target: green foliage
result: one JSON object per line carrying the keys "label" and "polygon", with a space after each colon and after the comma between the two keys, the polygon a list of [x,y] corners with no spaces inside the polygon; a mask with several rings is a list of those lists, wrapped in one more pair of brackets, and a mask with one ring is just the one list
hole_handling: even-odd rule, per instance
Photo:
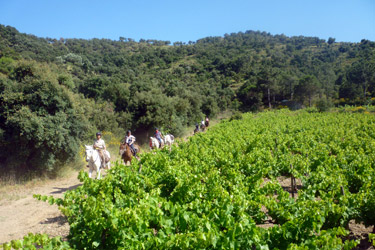
{"label": "green foliage", "polygon": [[375,234],[369,234],[369,241],[372,242],[373,246],[375,246]]}
{"label": "green foliage", "polygon": [[2,114],[0,126],[3,131],[2,143],[2,149],[0,155],[1,162],[14,168],[18,165],[22,165],[31,170],[37,169],[50,171],[53,170],[54,166],[73,159],[78,150],[79,142],[83,130],[86,125],[80,118],[80,114],[74,109],[74,99],[70,93],[56,83],[34,78],[28,78],[30,79],[14,84],[3,83],[1,87],[3,90],[0,96],[0,113]]}
{"label": "green foliage", "polygon": [[369,176],[367,175],[372,173],[369,173],[365,176],[372,181],[367,181],[363,184],[361,188],[360,188],[358,201],[359,203],[360,217],[363,221],[363,223],[367,226],[375,225],[375,216],[374,212],[375,206],[375,195],[374,191],[375,183],[374,185],[375,180],[375,176],[373,172],[372,175]]}
{"label": "green foliage", "polygon": [[10,58],[6,57],[1,57],[0,60],[0,73],[2,73],[8,75],[12,72],[13,68],[14,60]]}
{"label": "green foliage", "polygon": [[230,116],[230,121],[235,120],[242,120],[243,118],[242,113],[238,111],[236,111],[236,113],[235,111],[231,117]]}
{"label": "green foliage", "polygon": [[21,240],[13,240],[9,243],[5,243],[1,246],[4,250],[19,249],[51,249],[66,250],[73,249],[69,246],[68,242],[62,241],[61,237],[59,237],[49,238],[49,236],[45,234],[34,234],[30,233]]}
{"label": "green foliage", "polygon": [[[83,185],[74,190],[68,191],[63,199],[37,195],[37,199],[58,205],[70,224],[69,247],[76,249],[91,248],[110,249],[265,249],[353,249],[359,242],[345,238],[349,233],[345,230],[350,220],[354,219],[367,225],[373,225],[375,171],[372,165],[375,154],[375,143],[373,134],[374,116],[358,113],[310,113],[303,111],[294,112],[281,110],[254,114],[243,114],[243,119],[222,122],[206,132],[192,137],[169,150],[161,150],[153,154],[143,154],[140,162],[134,162],[128,167],[118,164],[111,169],[106,177],[100,181],[90,179],[83,171],[78,175]],[[282,176],[293,176],[301,180],[302,184],[298,189],[298,198],[293,198],[277,180]],[[274,223],[268,228],[262,227],[266,219]]]}
{"label": "green foliage", "polygon": [[333,106],[333,104],[331,100],[324,98],[320,99],[316,102],[316,108],[317,108],[319,112],[325,112],[330,110]]}
{"label": "green foliage", "polygon": [[[132,102],[127,98],[137,92],[150,91],[150,88],[131,89],[129,94],[125,94],[126,98],[118,97],[121,101],[110,99],[106,92],[108,86],[113,95],[113,85],[117,85],[116,89],[124,84],[135,85],[141,83],[162,90],[163,94],[185,98],[187,93],[201,100],[199,106],[191,105],[192,110],[185,121],[184,125],[193,123],[186,120],[197,119],[192,114],[198,110],[204,114],[214,116],[216,112],[228,108],[235,97],[233,91],[237,92],[243,110],[256,110],[264,106],[276,106],[286,99],[292,101],[294,96],[302,103],[308,103],[311,107],[314,95],[323,93],[328,98],[361,98],[373,97],[374,85],[375,43],[364,39],[359,43],[337,43],[334,38],[329,38],[327,42],[316,37],[288,37],[281,35],[273,36],[265,32],[246,31],[218,37],[204,38],[188,44],[178,42],[171,46],[169,41],[142,40],[138,43],[129,38],[123,38],[118,41],[94,39],[89,40],[77,39],[44,39],[20,33],[14,28],[1,25],[0,34],[3,39],[0,47],[5,54],[0,57],[14,58],[15,54],[24,58],[55,63],[79,79],[79,91],[87,97],[103,99],[115,103],[115,110],[133,113],[138,112],[128,108],[125,102]],[[27,73],[25,69],[20,72]]]}
{"label": "green foliage", "polygon": [[[359,43],[337,43],[332,37],[327,41],[314,37],[291,37],[251,31],[227,34],[222,37],[208,37],[186,44],[178,41],[171,46],[169,41],[144,40],[137,42],[129,38],[122,38],[118,41],[103,39],[61,39],[41,38],[21,33],[9,26],[0,25],[0,80],[2,92],[0,113],[1,151],[5,152],[14,143],[24,145],[20,151],[13,150],[11,156],[0,153],[0,164],[9,166],[14,169],[24,159],[35,168],[37,162],[43,162],[40,168],[49,170],[74,158],[76,149],[80,142],[88,140],[98,130],[111,131],[117,135],[128,129],[147,131],[159,126],[176,135],[182,133],[184,127],[193,125],[206,116],[213,117],[229,108],[244,111],[255,111],[282,106],[298,109],[303,105],[313,106],[319,97],[333,100],[341,105],[348,104],[362,105],[375,97],[374,73],[375,57],[375,43],[364,39]],[[51,142],[56,136],[66,138]],[[55,150],[62,151],[58,156]],[[39,135],[35,139],[32,134]]]}

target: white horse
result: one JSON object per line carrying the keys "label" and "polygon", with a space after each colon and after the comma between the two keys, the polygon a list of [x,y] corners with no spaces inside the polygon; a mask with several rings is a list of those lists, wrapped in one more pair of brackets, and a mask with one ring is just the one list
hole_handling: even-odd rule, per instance
{"label": "white horse", "polygon": [[[174,136],[170,134],[168,134],[164,136],[164,141],[162,138],[162,148],[164,145],[168,145],[170,147],[174,141]],[[150,137],[150,148],[151,150],[157,148],[159,148],[160,145],[159,140],[154,137]]]}
{"label": "white horse", "polygon": [[[92,173],[95,169],[97,173],[97,179],[100,179],[101,165],[101,159],[98,151],[94,149],[92,145],[85,145],[86,157],[86,161],[88,162],[89,170],[89,176],[91,179],[92,175]],[[110,169],[110,163],[109,161],[106,165],[107,168]],[[110,159],[110,155],[108,151],[105,151],[105,152]]]}
{"label": "white horse", "polygon": [[150,137],[150,143],[149,141],[150,150],[151,150],[155,148],[159,148],[159,144],[160,146],[159,140],[158,140],[154,137]]}
{"label": "white horse", "polygon": [[167,134],[164,138],[165,145],[171,146],[174,141],[174,136],[170,134]]}

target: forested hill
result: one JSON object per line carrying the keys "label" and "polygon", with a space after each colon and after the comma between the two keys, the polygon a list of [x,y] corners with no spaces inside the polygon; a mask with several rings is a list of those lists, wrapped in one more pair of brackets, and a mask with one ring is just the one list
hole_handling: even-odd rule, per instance
{"label": "forested hill", "polygon": [[[230,108],[244,111],[261,109],[265,107],[273,108],[291,103],[308,106],[320,102],[342,104],[362,104],[370,102],[375,95],[375,43],[364,39],[359,43],[336,43],[332,37],[327,41],[314,37],[291,37],[251,31],[229,34],[219,37],[207,37],[194,42],[185,43],[142,39],[137,42],[129,38],[120,37],[118,41],[103,39],[49,39],[20,33],[13,27],[0,25],[0,163],[12,168],[22,165],[26,168],[52,168],[74,158],[81,141],[87,140],[98,130],[110,131],[118,135],[130,128],[136,131],[149,131],[156,126],[178,135],[184,126],[194,124],[206,116],[212,117],[216,114]],[[19,145],[16,151],[13,145]]]}

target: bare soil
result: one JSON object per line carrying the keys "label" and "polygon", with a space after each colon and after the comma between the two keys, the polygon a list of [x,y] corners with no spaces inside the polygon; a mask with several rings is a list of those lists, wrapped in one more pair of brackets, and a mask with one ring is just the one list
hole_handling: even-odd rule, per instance
{"label": "bare soil", "polygon": [[45,233],[52,237],[59,236],[66,237],[69,232],[69,225],[64,217],[58,209],[57,205],[51,205],[46,202],[36,200],[32,194],[51,195],[55,197],[62,198],[64,193],[68,190],[73,189],[81,185],[77,177],[77,172],[75,172],[68,177],[60,179],[44,181],[40,181],[36,183],[17,186],[5,186],[0,188],[0,244],[14,240],[21,239],[29,233]]}

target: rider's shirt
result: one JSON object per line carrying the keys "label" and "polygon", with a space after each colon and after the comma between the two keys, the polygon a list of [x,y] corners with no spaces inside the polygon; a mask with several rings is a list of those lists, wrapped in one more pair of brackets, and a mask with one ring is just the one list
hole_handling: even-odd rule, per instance
{"label": "rider's shirt", "polygon": [[157,139],[161,139],[161,132],[159,131],[155,133],[155,136]]}
{"label": "rider's shirt", "polygon": [[132,135],[128,136],[125,137],[125,142],[130,145],[135,142],[136,138]]}
{"label": "rider's shirt", "polygon": [[202,119],[201,124],[201,125],[205,125],[204,121]]}
{"label": "rider's shirt", "polygon": [[94,148],[103,149],[107,148],[106,147],[104,140],[100,138],[99,140],[95,140],[94,144]]}

